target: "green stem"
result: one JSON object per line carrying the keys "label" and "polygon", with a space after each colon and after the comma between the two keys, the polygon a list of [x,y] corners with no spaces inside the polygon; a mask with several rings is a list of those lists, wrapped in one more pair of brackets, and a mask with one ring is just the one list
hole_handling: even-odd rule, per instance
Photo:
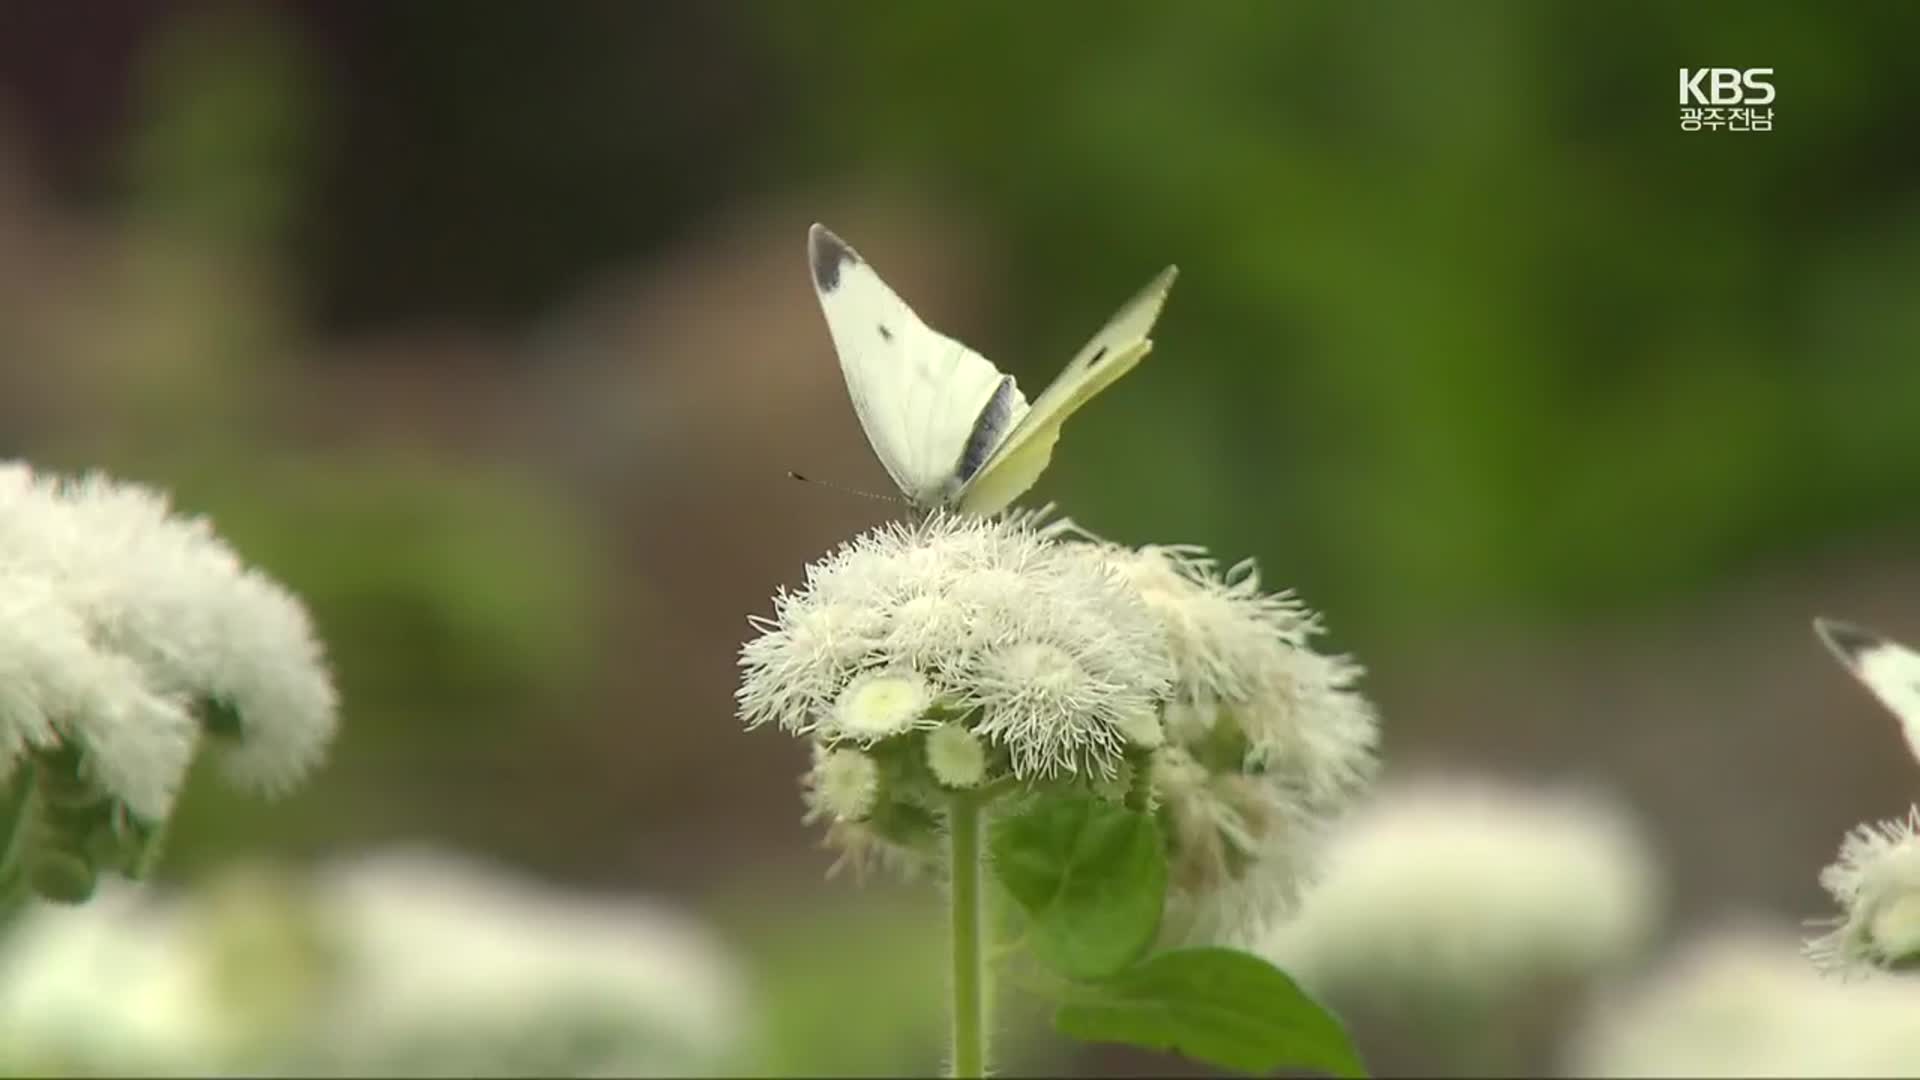
{"label": "green stem", "polygon": [[958,1078],[978,1078],[987,1076],[987,1033],[984,1021],[986,988],[983,960],[981,884],[981,806],[976,796],[964,793],[953,796],[948,815],[950,854],[950,903],[952,959],[952,1043],[951,1076]]}
{"label": "green stem", "polygon": [[6,790],[6,805],[0,811],[0,920],[10,914],[25,896],[27,877],[25,868],[21,865],[35,816],[33,805],[39,766],[28,759],[18,764]]}

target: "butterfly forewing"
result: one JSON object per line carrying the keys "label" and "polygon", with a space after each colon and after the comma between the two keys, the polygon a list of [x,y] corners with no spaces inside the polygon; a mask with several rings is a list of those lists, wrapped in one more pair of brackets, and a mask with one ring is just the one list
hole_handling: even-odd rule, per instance
{"label": "butterfly forewing", "polygon": [[927,326],[852,248],[822,226],[814,225],[808,237],[813,280],[859,420],[878,458],[901,491],[920,506],[942,505],[950,500],[1026,413],[1028,404],[1014,383],[983,356]]}
{"label": "butterfly forewing", "polygon": [[1920,654],[1888,638],[1853,624],[1823,618],[1816,621],[1816,629],[1826,644],[1842,662],[1899,720],[1910,749],[1920,760]]}

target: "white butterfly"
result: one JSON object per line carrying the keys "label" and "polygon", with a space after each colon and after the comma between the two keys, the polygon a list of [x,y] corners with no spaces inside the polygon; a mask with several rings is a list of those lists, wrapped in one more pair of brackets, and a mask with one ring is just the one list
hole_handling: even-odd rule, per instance
{"label": "white butterfly", "polygon": [[1819,618],[1814,621],[1817,633],[1840,660],[1899,720],[1908,743],[1916,757],[1920,759],[1920,654],[1878,634],[1855,625],[1831,619]]}
{"label": "white butterfly", "polygon": [[1045,468],[1065,419],[1132,368],[1151,350],[1150,332],[1177,272],[1170,266],[1126,304],[1082,349],[1030,406],[1013,379],[977,352],[927,326],[851,247],[818,223],[810,229],[809,246],[813,280],[858,417],[881,463],[906,497],[921,508],[950,508],[981,515],[995,514],[1032,486]]}

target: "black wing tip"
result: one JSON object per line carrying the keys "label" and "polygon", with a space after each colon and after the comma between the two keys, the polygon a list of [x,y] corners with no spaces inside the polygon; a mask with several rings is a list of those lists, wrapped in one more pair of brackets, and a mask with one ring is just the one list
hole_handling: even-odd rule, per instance
{"label": "black wing tip", "polygon": [[809,254],[813,277],[817,289],[823,292],[833,292],[839,284],[841,267],[846,263],[860,261],[857,253],[834,233],[823,225],[816,223],[809,229]]}
{"label": "black wing tip", "polygon": [[1877,633],[1852,623],[1825,617],[1818,617],[1813,621],[1816,633],[1841,662],[1851,668],[1857,667],[1861,656],[1885,644],[1886,639]]}

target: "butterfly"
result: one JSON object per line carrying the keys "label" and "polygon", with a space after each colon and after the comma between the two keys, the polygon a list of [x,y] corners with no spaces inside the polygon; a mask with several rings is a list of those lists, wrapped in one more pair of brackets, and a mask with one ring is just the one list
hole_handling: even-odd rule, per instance
{"label": "butterfly", "polygon": [[1819,617],[1815,622],[1816,631],[1832,652],[1899,720],[1908,743],[1916,757],[1920,759],[1920,654],[1892,640],[1853,624]]}
{"label": "butterfly", "polygon": [[976,515],[996,514],[1032,486],[1047,465],[1063,424],[1075,411],[1138,364],[1152,348],[1150,333],[1178,270],[1170,265],[1119,310],[1030,405],[1013,378],[967,346],[927,326],[854,249],[817,223],[808,234],[812,277],[858,419],[883,467],[909,501],[922,509],[952,509]]}

